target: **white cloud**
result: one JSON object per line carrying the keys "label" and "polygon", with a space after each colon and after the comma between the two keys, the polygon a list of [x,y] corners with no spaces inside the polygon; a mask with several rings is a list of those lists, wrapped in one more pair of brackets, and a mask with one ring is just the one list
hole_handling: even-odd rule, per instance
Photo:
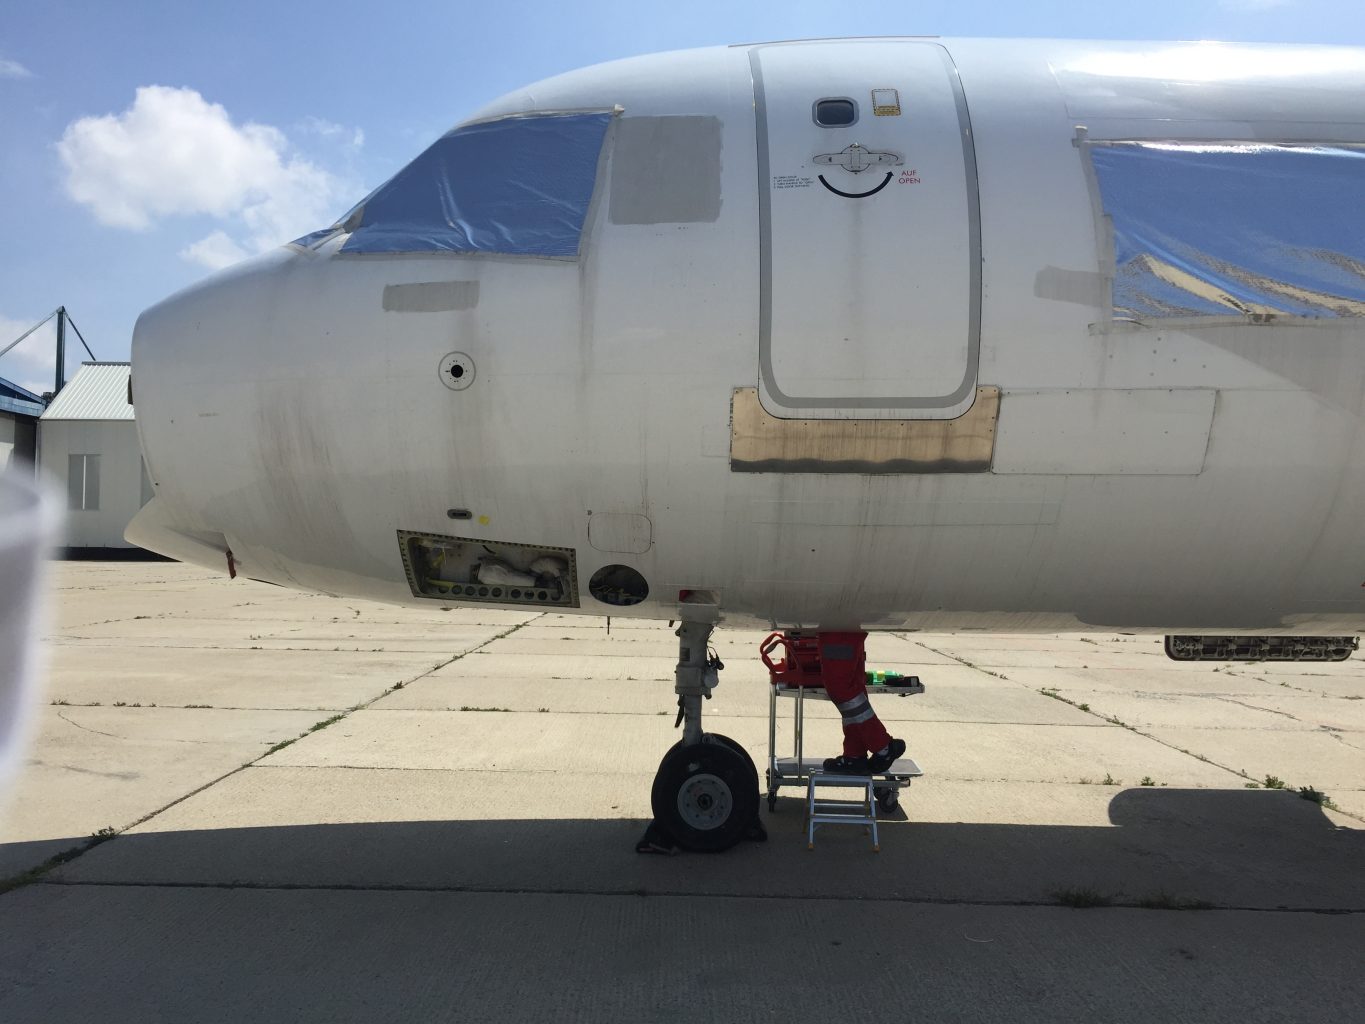
{"label": "white cloud", "polygon": [[88,207],[100,223],[142,231],[171,216],[209,215],[224,221],[226,225],[181,251],[182,258],[211,267],[224,266],[224,261],[271,248],[329,223],[359,190],[296,152],[282,131],[266,124],[234,123],[222,105],[208,102],[194,89],[147,86],[138,89],[133,104],[122,113],[81,118],[68,126],[56,148],[67,172],[66,189],[72,199]]}
{"label": "white cloud", "polygon": [[216,231],[181,250],[179,254],[182,259],[213,269],[222,269],[246,258],[250,254],[221,229]]}
{"label": "white cloud", "polygon": [[349,147],[358,150],[364,146],[365,138],[363,130],[357,127],[351,127],[324,119],[310,116],[298,123],[300,130]]}
{"label": "white cloud", "polygon": [[[0,357],[0,376],[37,394],[52,390],[54,380],[55,358],[55,319],[36,331],[18,346]],[[37,322],[40,314],[29,320],[17,319],[0,314],[0,349],[3,349]],[[79,344],[72,334],[68,333],[68,349],[71,343]]]}
{"label": "white cloud", "polygon": [[32,77],[32,72],[19,62],[10,59],[0,58],[0,78],[6,78],[19,79]]}

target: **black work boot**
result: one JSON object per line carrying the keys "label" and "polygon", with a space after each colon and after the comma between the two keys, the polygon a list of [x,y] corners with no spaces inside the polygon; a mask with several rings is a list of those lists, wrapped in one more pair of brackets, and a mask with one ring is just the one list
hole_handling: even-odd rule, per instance
{"label": "black work boot", "polygon": [[850,758],[842,755],[835,758],[828,758],[822,763],[825,771],[838,774],[863,775],[869,774],[869,760],[865,757]]}
{"label": "black work boot", "polygon": [[886,772],[906,751],[906,745],[904,741],[899,739],[891,739],[885,754],[873,754],[867,761],[871,773],[877,774]]}

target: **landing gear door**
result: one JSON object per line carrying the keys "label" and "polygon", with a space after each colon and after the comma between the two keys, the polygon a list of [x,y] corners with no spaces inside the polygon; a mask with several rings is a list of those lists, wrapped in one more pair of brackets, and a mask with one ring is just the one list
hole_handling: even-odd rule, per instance
{"label": "landing gear door", "polygon": [[980,245],[975,163],[965,102],[948,50],[929,42],[871,41],[760,46],[750,51],[755,90],[760,176],[761,259],[759,393],[767,412],[783,418],[954,418],[973,404],[979,347]]}

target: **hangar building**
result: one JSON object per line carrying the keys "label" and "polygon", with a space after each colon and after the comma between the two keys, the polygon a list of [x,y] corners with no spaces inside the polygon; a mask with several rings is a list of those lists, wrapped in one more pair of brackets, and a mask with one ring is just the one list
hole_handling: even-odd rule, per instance
{"label": "hangar building", "polygon": [[38,423],[39,463],[46,477],[65,494],[66,515],[63,542],[69,555],[113,554],[115,549],[134,550],[122,537],[127,524],[154,493],[143,464],[129,392],[130,363],[124,362],[85,362],[42,414]]}
{"label": "hangar building", "polygon": [[0,377],[0,473],[17,463],[26,463],[31,467],[36,461],[37,428],[38,420],[44,409],[44,403],[42,397]]}

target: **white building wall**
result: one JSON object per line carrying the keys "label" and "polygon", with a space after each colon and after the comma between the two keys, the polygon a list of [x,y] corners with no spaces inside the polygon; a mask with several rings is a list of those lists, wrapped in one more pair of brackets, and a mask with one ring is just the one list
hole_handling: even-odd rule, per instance
{"label": "white building wall", "polygon": [[135,422],[129,420],[84,421],[78,420],[42,420],[39,425],[39,459],[42,472],[64,500],[69,492],[67,475],[70,454],[100,455],[98,510],[67,509],[63,545],[69,547],[132,547],[123,538],[124,529],[143,503],[142,462]]}
{"label": "white building wall", "polygon": [[15,422],[12,415],[0,412],[0,473],[8,468],[12,459],[16,440]]}

